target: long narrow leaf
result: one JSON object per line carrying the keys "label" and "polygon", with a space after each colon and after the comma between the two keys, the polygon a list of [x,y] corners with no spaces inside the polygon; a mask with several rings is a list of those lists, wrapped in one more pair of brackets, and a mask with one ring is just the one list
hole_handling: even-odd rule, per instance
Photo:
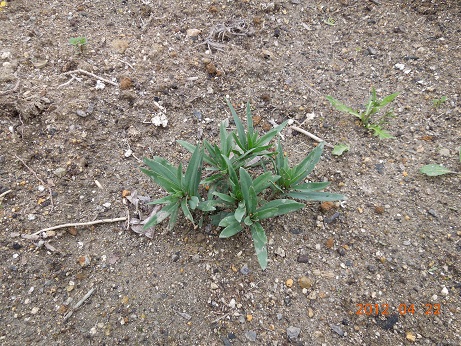
{"label": "long narrow leaf", "polygon": [[253,147],[255,139],[257,138],[257,134],[254,132],[253,121],[251,111],[250,103],[248,101],[246,107],[247,127],[247,140],[248,146],[249,148]]}
{"label": "long narrow leaf", "polygon": [[315,149],[311,151],[305,159],[293,168],[293,175],[290,180],[290,185],[298,183],[306,178],[313,170],[320,159],[323,151],[324,146],[324,142],[320,142]]}
{"label": "long narrow leaf", "polygon": [[292,198],[297,199],[308,201],[334,201],[345,200],[346,198],[344,195],[340,194],[331,193],[325,192],[290,192],[286,194],[286,195]]}
{"label": "long narrow leaf", "polygon": [[385,97],[381,100],[380,105],[381,108],[392,102],[400,93],[397,92],[389,95]]}
{"label": "long narrow leaf", "polygon": [[[306,206],[302,203],[301,203],[288,199],[278,199],[269,202],[263,205],[262,207],[258,208],[254,214],[254,218],[261,220],[266,218],[273,217],[289,213],[300,209]],[[268,215],[267,210],[275,208],[277,209],[269,214]]]}
{"label": "long narrow leaf", "polygon": [[250,226],[255,250],[260,266],[263,270],[267,268],[267,248],[266,246],[267,242],[267,238],[264,230],[260,223],[256,222]]}
{"label": "long narrow leaf", "polygon": [[189,196],[196,196],[198,193],[198,188],[200,181],[201,177],[203,154],[203,149],[197,146],[191,158],[186,171],[185,176],[185,182]]}
{"label": "long narrow leaf", "polygon": [[[243,125],[235,110],[230,101],[226,98],[226,102],[231,112],[232,117],[233,115],[234,122],[236,126],[239,143],[239,146],[243,149],[247,147],[246,136],[245,130]],[[237,137],[236,140],[237,142]]]}
{"label": "long narrow leaf", "polygon": [[338,100],[337,100],[330,96],[326,96],[326,98],[331,104],[334,107],[338,110],[344,112],[348,113],[355,116],[359,118],[361,118],[361,117],[360,113],[350,107],[345,105]]}
{"label": "long narrow leaf", "polygon": [[248,209],[250,206],[250,200],[249,191],[251,185],[252,187],[252,181],[251,177],[247,171],[242,167],[241,166],[239,172],[240,178],[240,182],[241,192]]}
{"label": "long narrow leaf", "polygon": [[195,224],[191,213],[188,206],[186,198],[182,198],[184,199],[181,199],[181,208],[185,217],[189,220],[194,224]]}
{"label": "long narrow leaf", "polygon": [[213,192],[213,196],[214,195],[221,199],[221,200],[230,204],[234,204],[236,203],[236,199],[226,194],[217,192]]}
{"label": "long narrow leaf", "polygon": [[177,206],[173,208],[170,214],[169,219],[168,225],[168,229],[171,230],[173,229],[176,223],[178,217],[179,211],[179,206]]}
{"label": "long narrow leaf", "polygon": [[302,192],[307,192],[323,190],[324,189],[330,185],[330,182],[308,182],[310,183],[305,183],[296,185],[292,187],[292,190],[294,190]]}
{"label": "long narrow leaf", "polygon": [[270,140],[276,136],[277,134],[281,132],[283,128],[287,125],[288,121],[286,121],[281,124],[267,132],[266,134],[260,137],[256,143],[257,146],[265,145],[270,142]]}
{"label": "long narrow leaf", "polygon": [[252,214],[256,211],[257,205],[257,196],[253,185],[249,187],[249,192],[248,197],[249,197],[248,201],[248,205],[246,206],[248,213],[248,214]]}
{"label": "long narrow leaf", "polygon": [[156,183],[161,186],[167,191],[172,193],[183,190],[182,189],[182,188],[178,182],[169,179],[162,175],[162,174],[149,170],[142,168],[140,168],[141,171],[152,179]]}

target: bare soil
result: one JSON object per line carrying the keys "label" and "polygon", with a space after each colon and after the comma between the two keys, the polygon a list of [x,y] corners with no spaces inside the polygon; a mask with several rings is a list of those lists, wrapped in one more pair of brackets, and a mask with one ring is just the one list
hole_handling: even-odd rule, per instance
{"label": "bare soil", "polygon": [[[436,162],[460,173],[461,98],[461,4],[458,0],[432,1],[356,1],[352,0],[298,1],[161,1],[144,0],[48,1],[13,0],[0,10],[0,220],[0,344],[5,345],[121,345],[407,345],[461,345],[461,187],[459,174],[430,178],[419,173],[420,166]],[[329,210],[319,209],[319,203],[309,203],[304,210],[264,223],[269,239],[269,267],[264,271],[260,270],[248,232],[227,240],[218,239],[219,230],[208,225],[196,230],[183,218],[171,233],[162,223],[150,237],[132,231],[125,221],[59,229],[33,237],[41,229],[61,224],[149,214],[148,206],[129,203],[127,196],[161,197],[162,191],[139,171],[142,158],[160,155],[177,164],[187,162],[189,155],[175,140],[216,140],[219,122],[231,116],[223,99],[228,96],[244,118],[244,105],[249,100],[261,132],[288,119],[332,144],[349,143],[350,151],[337,158],[328,147],[310,179],[331,181],[330,191],[346,194],[348,201]],[[352,118],[333,109],[324,96],[330,95],[357,109],[363,107],[373,86],[380,97],[400,91],[394,105],[395,118],[385,126],[396,138],[380,141]],[[289,127],[282,132],[287,155],[296,163],[317,143]],[[150,119],[164,112],[168,120],[166,127],[155,126]],[[69,38],[82,36],[89,42],[80,49],[69,44]],[[298,281],[303,275],[311,281],[303,291]],[[435,108],[432,101],[445,96],[448,100]]]}

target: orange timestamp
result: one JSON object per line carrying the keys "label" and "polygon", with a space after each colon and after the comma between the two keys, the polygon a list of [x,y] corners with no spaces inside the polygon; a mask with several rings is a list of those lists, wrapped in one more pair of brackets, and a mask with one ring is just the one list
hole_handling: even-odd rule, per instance
{"label": "orange timestamp", "polygon": [[[401,303],[397,308],[397,312],[401,315],[413,315],[420,312],[419,310],[423,311],[424,315],[436,315],[436,316],[441,314],[441,304],[437,303],[432,304],[430,303],[422,304],[421,307],[418,307],[414,304],[405,304]],[[380,304],[376,304],[366,303],[367,304],[356,303],[357,309],[355,313],[356,315],[377,316],[381,315],[385,316],[390,314],[390,308],[389,304],[384,303]]]}

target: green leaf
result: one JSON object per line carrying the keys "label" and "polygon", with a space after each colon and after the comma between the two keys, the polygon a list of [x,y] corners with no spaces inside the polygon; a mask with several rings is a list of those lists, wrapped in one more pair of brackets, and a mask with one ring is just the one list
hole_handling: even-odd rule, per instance
{"label": "green leaf", "polygon": [[201,176],[203,157],[203,149],[197,146],[191,158],[186,171],[185,176],[185,182],[189,196],[196,196],[198,193],[198,187],[200,182]]}
{"label": "green leaf", "polygon": [[233,205],[231,204],[236,204],[237,200],[233,197],[226,194],[221,193],[217,192],[213,192],[213,195],[217,196],[218,198],[227,203]]}
{"label": "green leaf", "polygon": [[234,215],[230,215],[221,220],[219,224],[220,227],[225,227],[224,230],[220,233],[219,237],[222,238],[227,238],[232,236],[238,233],[243,229],[240,223],[235,219]]}
{"label": "green leaf", "polygon": [[335,145],[332,151],[332,155],[339,156],[343,154],[344,152],[349,151],[350,147],[348,144],[345,144],[339,143]]}
{"label": "green leaf", "polygon": [[253,221],[250,215],[249,215],[245,217],[244,221],[245,225],[250,226],[253,224]]}
{"label": "green leaf", "polygon": [[[281,215],[289,213],[300,209],[306,206],[302,203],[301,203],[288,199],[277,199],[269,202],[265,204],[261,207],[257,209],[253,215],[253,219],[258,219],[260,220]],[[271,209],[276,209],[273,211],[267,212]]]}
{"label": "green leaf", "polygon": [[159,204],[169,204],[174,203],[178,200],[178,196],[169,195],[162,198],[154,200],[148,203],[149,204],[154,204],[152,205]]}
{"label": "green leaf", "polygon": [[455,172],[450,170],[443,166],[435,164],[430,164],[424,166],[420,168],[420,173],[424,174],[428,176],[438,176],[446,174],[455,173],[457,172]]}
{"label": "green leaf", "polygon": [[396,93],[394,93],[383,98],[380,103],[380,107],[378,108],[381,108],[392,102],[400,93],[398,92]]}
{"label": "green leaf", "polygon": [[234,122],[236,126],[238,138],[236,138],[235,138],[237,142],[237,139],[238,139],[238,145],[244,150],[247,146],[245,129],[240,119],[237,114],[230,101],[226,98],[226,102],[228,106],[229,107],[234,120]]}
{"label": "green leaf", "polygon": [[259,222],[253,223],[250,227],[256,253],[260,266],[263,270],[267,268],[267,246],[266,248],[267,238],[265,232],[263,228]]}
{"label": "green leaf", "polygon": [[384,130],[381,126],[374,124],[369,124],[366,126],[368,130],[369,129],[370,129],[374,131],[374,135],[379,137],[379,139],[387,139],[394,138],[390,132],[386,130]]}
{"label": "green leaf", "polygon": [[299,184],[292,187],[292,191],[293,190],[304,192],[318,191],[323,189],[330,185],[330,182],[309,182],[307,183]]}
{"label": "green leaf", "polygon": [[247,211],[252,209],[248,209],[251,207],[250,202],[250,197],[249,193],[250,186],[253,186],[251,177],[247,171],[242,167],[241,166],[239,170],[240,178],[240,186],[242,195],[247,207]]}
{"label": "green leaf", "polygon": [[182,198],[184,199],[181,199],[181,208],[183,212],[183,213],[187,219],[189,219],[195,225],[194,220],[190,211],[188,207],[186,198]]}
{"label": "green leaf", "polygon": [[187,150],[191,153],[193,153],[195,150],[197,146],[190,143],[186,141],[182,140],[177,140],[177,143],[184,147]]}
{"label": "green leaf", "polygon": [[[175,182],[167,178],[161,174],[153,171],[142,168],[140,168],[141,171],[148,176],[156,183],[161,186],[167,191],[171,193],[174,193],[178,191],[182,191],[182,188],[179,183],[175,181]],[[176,177],[174,177],[175,179],[176,181]]]}
{"label": "green leaf", "polygon": [[244,203],[243,201],[238,204],[238,208],[236,208],[234,215],[236,220],[240,223],[245,215],[246,213],[245,201]]}
{"label": "green leaf", "polygon": [[346,198],[344,195],[340,194],[324,192],[290,192],[286,194],[286,195],[292,198],[297,199],[308,201],[334,201],[345,200]]}
{"label": "green leaf", "polygon": [[260,137],[256,143],[258,146],[265,145],[270,142],[271,139],[281,132],[283,128],[287,125],[288,121],[285,121],[285,122],[270,130],[264,135]]}
{"label": "green leaf", "polygon": [[188,200],[189,206],[192,210],[195,210],[197,207],[200,201],[198,197],[196,196],[191,196],[189,202]]}
{"label": "green leaf", "polygon": [[198,209],[205,212],[214,211],[216,210],[217,201],[213,200],[206,200],[208,201],[204,201],[200,202],[197,206],[197,210]]}
{"label": "green leaf", "polygon": [[178,206],[174,208],[173,208],[170,214],[169,218],[168,229],[171,230],[173,229],[176,223],[178,217],[179,211],[179,206]]}
{"label": "green leaf", "polygon": [[280,179],[280,176],[276,175],[272,175],[272,172],[265,172],[253,180],[253,183],[254,189],[256,193],[257,194],[261,193],[263,190],[270,186],[275,182]]}
{"label": "green leaf", "polygon": [[361,118],[361,114],[355,110],[350,107],[345,105],[338,100],[337,100],[330,96],[326,96],[326,98],[331,104],[334,107],[338,110],[344,112],[348,113],[355,116],[359,118]]}

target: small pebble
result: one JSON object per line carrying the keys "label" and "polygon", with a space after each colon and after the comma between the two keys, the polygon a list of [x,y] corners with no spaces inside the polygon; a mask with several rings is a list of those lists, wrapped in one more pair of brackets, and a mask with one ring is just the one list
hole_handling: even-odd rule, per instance
{"label": "small pebble", "polygon": [[449,293],[448,289],[446,288],[448,287],[443,286],[442,291],[441,289],[441,294],[445,296],[447,296]]}
{"label": "small pebble", "polygon": [[313,281],[309,278],[307,276],[303,276],[299,278],[298,283],[301,288],[305,288],[307,289],[312,287],[313,285]]}
{"label": "small pebble", "polygon": [[253,342],[256,341],[257,335],[255,331],[251,330],[250,330],[245,333],[245,336],[248,340]]}
{"label": "small pebble", "polygon": [[332,324],[330,324],[331,329],[336,333],[341,336],[341,337],[345,335],[344,331],[342,330],[340,326]]}
{"label": "small pebble", "polygon": [[210,285],[210,288],[213,290],[215,290],[219,288],[219,287],[216,283],[212,282]]}
{"label": "small pebble", "polygon": [[240,273],[244,275],[248,275],[250,272],[249,267],[248,269],[247,265],[245,265],[240,269]]}
{"label": "small pebble", "polygon": [[61,178],[62,176],[63,178],[66,174],[66,169],[61,167],[58,168],[53,171],[53,173],[54,175]]}
{"label": "small pebble", "polygon": [[33,309],[32,307],[31,314],[33,314],[34,315],[38,313],[39,309],[38,307],[34,307]]}
{"label": "small pebble", "polygon": [[297,262],[302,263],[307,263],[309,262],[309,258],[308,255],[299,255],[297,259]]}
{"label": "small pebble", "polygon": [[287,336],[290,341],[296,341],[301,331],[301,329],[297,327],[291,326],[287,328],[286,333],[287,331]]}
{"label": "small pebble", "polygon": [[434,209],[430,209],[427,211],[429,215],[434,216],[432,217],[436,218],[438,217],[436,211]]}
{"label": "small pebble", "polygon": [[288,279],[287,281],[286,279],[285,285],[289,288],[291,288],[292,287],[294,282],[293,279]]}

